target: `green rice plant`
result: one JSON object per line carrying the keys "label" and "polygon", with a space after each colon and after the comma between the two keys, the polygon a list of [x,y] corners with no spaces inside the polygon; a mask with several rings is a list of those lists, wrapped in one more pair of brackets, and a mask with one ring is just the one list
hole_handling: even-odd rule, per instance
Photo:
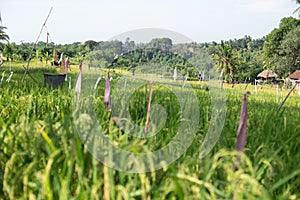
{"label": "green rice plant", "polygon": [[[95,149],[91,153],[83,143],[75,124],[81,120],[86,120],[85,126],[79,127],[87,133],[91,130],[90,119],[94,117],[83,112],[79,114],[77,118],[73,115],[74,91],[68,89],[66,85],[59,89],[52,90],[46,87],[38,86],[27,77],[25,83],[21,83],[22,73],[16,73],[11,83],[3,83],[0,88],[0,199],[154,199],[300,199],[300,181],[299,177],[300,143],[299,109],[300,99],[298,95],[294,94],[289,98],[281,112],[276,112],[280,101],[276,101],[276,94],[273,89],[260,90],[256,95],[253,85],[247,87],[252,93],[248,98],[248,124],[246,149],[244,153],[234,151],[235,142],[244,87],[225,87],[227,99],[227,110],[225,123],[221,136],[212,151],[205,158],[199,158],[199,149],[203,142],[211,121],[211,97],[205,86],[198,83],[191,83],[198,101],[200,115],[195,137],[192,143],[179,159],[169,165],[158,170],[139,174],[123,172],[105,166],[92,154]],[[167,119],[163,125],[154,126],[150,127],[159,130],[155,136],[148,138],[136,138],[125,133],[122,129],[112,118],[112,114],[106,112],[103,101],[104,87],[104,82],[100,81],[99,85],[94,95],[87,98],[96,107],[84,109],[93,109],[104,134],[117,146],[123,149],[137,153],[148,152],[162,148],[174,139],[181,114],[177,97],[167,87],[157,84],[153,85],[153,104],[160,104],[154,112],[160,111],[164,108]],[[148,85],[146,84],[134,91],[133,95],[129,102],[129,111],[133,122],[141,126],[145,124]],[[45,71],[33,70],[30,74],[42,82],[42,75]],[[232,167],[237,155],[241,157],[241,164],[235,171]],[[127,157],[119,157],[124,164],[130,164]],[[76,80],[76,74],[71,73],[73,87]],[[178,88],[178,92],[185,94],[184,88]],[[191,137],[187,130],[186,137]],[[116,82],[112,81],[112,88]]]}

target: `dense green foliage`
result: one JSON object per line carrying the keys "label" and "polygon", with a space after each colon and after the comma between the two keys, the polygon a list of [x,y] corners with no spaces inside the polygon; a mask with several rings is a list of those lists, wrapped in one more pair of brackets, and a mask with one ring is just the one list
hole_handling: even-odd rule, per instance
{"label": "dense green foliage", "polygon": [[276,71],[280,76],[284,77],[295,71],[295,70],[300,68],[300,63],[297,58],[299,54],[300,49],[298,45],[291,44],[291,41],[297,42],[299,39],[299,35],[297,32],[300,26],[300,20],[290,17],[286,18],[283,18],[280,23],[279,28],[276,28],[270,33],[266,36],[266,41],[264,47],[264,54],[267,65],[272,68],[276,70]]}
{"label": "dense green foliage", "polygon": [[278,56],[276,61],[277,65],[276,70],[282,74],[288,75],[295,71],[300,69],[300,25],[289,32],[281,43],[280,48],[279,56]]}
{"label": "dense green foliage", "polygon": [[271,58],[274,56],[279,55],[279,51],[281,43],[281,42],[289,32],[295,28],[300,25],[300,21],[294,18],[290,17],[286,18],[283,18],[280,23],[279,28],[275,28],[271,33],[267,35],[266,40],[264,47],[264,52],[265,56]]}
{"label": "dense green foliage", "polygon": [[181,56],[177,54],[172,53],[168,51],[164,51],[160,49],[146,48],[148,49],[137,49],[123,54],[113,61],[108,67],[113,68],[120,68],[124,69],[133,70],[138,66],[141,66],[147,64],[151,65],[152,64],[154,68],[160,65],[164,65],[164,70],[169,72],[169,76],[173,76],[173,69],[176,68],[182,74],[189,74],[193,75],[198,74],[197,70],[194,66]]}

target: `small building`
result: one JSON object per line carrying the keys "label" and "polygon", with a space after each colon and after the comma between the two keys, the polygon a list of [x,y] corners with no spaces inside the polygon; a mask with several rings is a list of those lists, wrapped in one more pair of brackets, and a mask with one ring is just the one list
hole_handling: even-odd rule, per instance
{"label": "small building", "polygon": [[271,80],[277,78],[278,76],[276,73],[269,69],[266,69],[264,70],[260,73],[259,73],[257,77],[259,77],[263,79],[264,80]]}
{"label": "small building", "polygon": [[300,80],[300,70],[296,70],[295,72],[288,76],[289,79],[294,80]]}

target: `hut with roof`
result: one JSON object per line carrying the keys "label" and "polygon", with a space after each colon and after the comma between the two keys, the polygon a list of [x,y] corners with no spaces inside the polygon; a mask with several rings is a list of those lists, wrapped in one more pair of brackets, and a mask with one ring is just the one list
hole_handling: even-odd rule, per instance
{"label": "hut with roof", "polygon": [[257,77],[262,78],[264,80],[273,80],[279,76],[276,74],[276,73],[269,69],[266,69],[264,70],[260,73],[257,75]]}
{"label": "hut with roof", "polygon": [[299,81],[300,79],[300,70],[296,70],[296,71],[292,73],[292,74],[287,77],[292,80]]}

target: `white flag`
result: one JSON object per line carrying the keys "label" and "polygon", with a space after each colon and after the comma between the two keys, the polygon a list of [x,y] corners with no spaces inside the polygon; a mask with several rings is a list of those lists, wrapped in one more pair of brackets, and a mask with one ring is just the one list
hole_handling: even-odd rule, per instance
{"label": "white flag", "polygon": [[0,67],[3,63],[3,60],[1,52],[0,55]]}
{"label": "white flag", "polygon": [[99,83],[101,79],[101,75],[100,78],[99,76],[94,86],[94,92],[96,90]]}
{"label": "white flag", "polygon": [[177,79],[177,68],[175,67],[174,71],[173,78],[176,82]]}
{"label": "white flag", "polygon": [[10,75],[6,81],[7,82],[9,83],[12,77],[13,73],[14,72],[10,72]]}
{"label": "white flag", "polygon": [[69,89],[71,89],[71,77],[69,77]]}
{"label": "white flag", "polygon": [[1,80],[0,84],[2,84],[5,74],[5,71],[3,71]]}
{"label": "white flag", "polygon": [[75,87],[75,92],[79,94],[80,94],[81,90],[82,78],[82,62],[79,67],[80,70],[79,75],[77,79],[77,81]]}
{"label": "white flag", "polygon": [[68,73],[69,63],[69,59],[67,56],[65,63],[65,68],[66,74],[65,81],[67,81],[68,77]]}

